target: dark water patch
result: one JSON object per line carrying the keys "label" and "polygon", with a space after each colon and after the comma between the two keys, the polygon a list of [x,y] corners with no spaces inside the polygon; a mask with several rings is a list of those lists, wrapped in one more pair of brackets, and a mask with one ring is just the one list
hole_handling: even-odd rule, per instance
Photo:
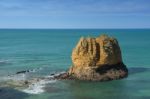
{"label": "dark water patch", "polygon": [[140,67],[133,67],[128,69],[129,71],[129,76],[131,74],[135,74],[145,72],[150,72],[150,68]]}
{"label": "dark water patch", "polygon": [[[76,98],[75,99],[96,99],[94,96],[93,97],[92,96],[75,96]],[[97,98],[98,99],[98,98]]]}
{"label": "dark water patch", "polygon": [[[143,79],[145,80],[141,79],[137,79],[135,80],[136,79],[130,81],[133,82],[131,83],[135,83],[139,84],[137,83],[141,84],[141,83],[145,84],[149,84],[150,83],[150,79],[145,79],[147,80]],[[131,80],[129,80],[127,80],[129,81]]]}
{"label": "dark water patch", "polygon": [[45,88],[44,88],[46,92],[51,93],[58,93],[62,91],[65,91],[59,88],[49,86]]}
{"label": "dark water patch", "polygon": [[150,96],[143,96],[135,98],[136,99],[150,99]]}
{"label": "dark water patch", "polygon": [[28,94],[18,91],[14,89],[8,88],[0,88],[0,99],[24,99],[29,96]]}

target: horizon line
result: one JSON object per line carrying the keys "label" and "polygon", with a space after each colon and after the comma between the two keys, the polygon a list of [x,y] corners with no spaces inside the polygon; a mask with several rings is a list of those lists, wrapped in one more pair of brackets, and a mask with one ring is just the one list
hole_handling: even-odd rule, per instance
{"label": "horizon line", "polygon": [[19,30],[24,29],[34,29],[32,30],[36,29],[39,30],[37,29],[41,30],[44,29],[42,30],[46,29],[44,30],[49,29],[55,30],[56,29],[62,30],[67,29],[67,30],[78,29],[150,29],[150,28],[0,28],[1,30],[4,29],[19,29],[17,30],[21,29]]}

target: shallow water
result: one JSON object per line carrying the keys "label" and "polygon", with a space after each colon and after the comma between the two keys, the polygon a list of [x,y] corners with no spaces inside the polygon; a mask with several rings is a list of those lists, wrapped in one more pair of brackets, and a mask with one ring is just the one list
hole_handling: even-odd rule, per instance
{"label": "shallow water", "polygon": [[[107,82],[94,82],[72,81],[57,81],[54,83],[48,83],[44,89],[45,92],[38,94],[29,94],[10,88],[0,88],[0,96],[2,96],[2,99],[8,99],[8,96],[12,97],[12,99],[72,99],[119,99],[117,98],[126,99],[150,99],[150,84],[149,86],[150,79],[149,74],[150,76],[150,29],[91,29],[61,30],[39,30],[41,29],[35,30],[7,30],[1,29],[0,32],[0,82],[3,78],[16,73],[17,71],[26,70],[30,69],[36,72],[31,73],[29,77],[37,77],[46,76],[52,73],[58,72],[65,71],[70,67],[71,63],[71,52],[74,47],[81,36],[91,36],[95,37],[105,33],[109,35],[113,36],[117,38],[121,47],[124,62],[129,69],[129,77],[125,79]],[[7,95],[2,93],[6,93],[7,89]]]}

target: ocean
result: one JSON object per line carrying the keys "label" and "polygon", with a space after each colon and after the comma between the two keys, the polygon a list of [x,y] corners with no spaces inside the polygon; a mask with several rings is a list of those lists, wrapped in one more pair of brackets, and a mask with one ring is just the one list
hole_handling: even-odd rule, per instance
{"label": "ocean", "polygon": [[[3,99],[150,99],[150,38],[150,29],[0,29],[0,98]],[[76,45],[80,37],[96,37],[102,34],[106,34],[115,37],[119,42],[122,51],[122,55],[124,63],[125,63],[129,70],[129,76],[124,79],[105,82],[99,82],[77,81],[52,81],[48,83],[37,84],[32,90],[17,90],[16,88],[3,86],[3,81],[7,79],[9,75],[13,75],[20,71],[28,70],[32,70],[32,72],[28,78],[33,77],[44,77],[49,75],[49,74],[62,72],[67,71],[72,64],[71,59],[71,54],[73,49]],[[13,79],[22,79],[22,75],[20,78],[18,76]]]}

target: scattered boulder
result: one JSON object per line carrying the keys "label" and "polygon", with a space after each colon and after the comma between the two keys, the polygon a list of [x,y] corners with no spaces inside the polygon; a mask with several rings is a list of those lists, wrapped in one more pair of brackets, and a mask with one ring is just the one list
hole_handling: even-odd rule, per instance
{"label": "scattered boulder", "polygon": [[24,71],[19,71],[15,73],[17,74],[24,74],[30,71],[28,70],[22,70]]}

